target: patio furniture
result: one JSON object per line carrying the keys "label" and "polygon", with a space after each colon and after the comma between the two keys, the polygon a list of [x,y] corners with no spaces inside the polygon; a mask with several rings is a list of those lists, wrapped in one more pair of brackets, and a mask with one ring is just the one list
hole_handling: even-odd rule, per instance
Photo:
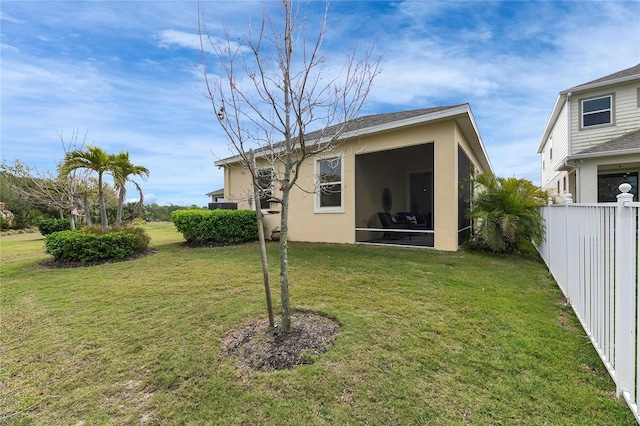
{"label": "patio furniture", "polygon": [[397,220],[407,223],[410,229],[421,230],[427,230],[427,220],[425,214],[417,214],[409,212],[399,212],[397,215]]}
{"label": "patio furniture", "polygon": [[[378,212],[377,214],[384,229],[394,230],[406,230],[411,229],[409,222],[405,220],[399,220],[387,212]],[[411,238],[412,233],[402,232],[385,232],[384,238],[393,239],[401,239],[405,237]]]}

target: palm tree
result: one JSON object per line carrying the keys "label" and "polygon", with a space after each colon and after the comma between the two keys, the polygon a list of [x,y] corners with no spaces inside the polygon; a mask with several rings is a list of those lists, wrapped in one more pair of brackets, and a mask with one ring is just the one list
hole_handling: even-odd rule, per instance
{"label": "palm tree", "polygon": [[483,173],[476,176],[473,180],[475,188],[474,193],[471,197],[471,208],[466,217],[475,220],[476,228],[474,234],[474,240],[481,245],[495,252],[519,252],[533,243],[538,244],[543,241],[545,229],[540,209],[547,199],[547,193],[534,185],[528,179],[506,178],[497,177],[491,173]]}
{"label": "palm tree", "polygon": [[112,156],[112,171],[114,178],[115,186],[119,191],[117,212],[116,219],[116,230],[120,230],[122,223],[122,216],[124,203],[126,194],[126,190],[125,186],[127,182],[133,183],[138,191],[140,197],[139,202],[140,206],[144,200],[141,188],[137,182],[133,181],[130,177],[135,175],[140,176],[145,180],[149,175],[149,170],[142,166],[133,165],[130,160],[128,151]]}
{"label": "palm tree", "polygon": [[60,173],[67,175],[73,171],[79,169],[85,169],[93,171],[98,174],[98,191],[102,230],[103,234],[108,232],[108,222],[104,197],[103,184],[103,175],[107,172],[111,172],[113,165],[113,156],[108,154],[99,147],[91,146],[87,146],[85,150],[77,149],[66,153],[65,158],[59,168]]}

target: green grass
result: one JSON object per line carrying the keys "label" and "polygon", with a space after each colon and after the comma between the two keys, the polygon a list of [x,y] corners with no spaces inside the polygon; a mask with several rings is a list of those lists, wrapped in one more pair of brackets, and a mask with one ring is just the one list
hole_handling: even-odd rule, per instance
{"label": "green grass", "polygon": [[[363,424],[380,425],[469,424],[492,425],[631,425],[636,423],[627,405],[615,398],[613,383],[544,266],[536,261],[466,252],[453,253],[380,247],[291,243],[290,257],[292,306],[319,311],[338,320],[342,328],[334,346],[313,364],[275,373],[250,373],[234,370],[233,360],[220,357],[221,334],[255,315],[266,315],[257,243],[219,248],[187,248],[171,224],[147,225],[155,254],[129,261],[82,268],[43,269],[43,238],[38,234],[6,236],[1,238],[0,424],[18,425],[183,424]],[[269,245],[275,303],[278,299],[276,245]]]}

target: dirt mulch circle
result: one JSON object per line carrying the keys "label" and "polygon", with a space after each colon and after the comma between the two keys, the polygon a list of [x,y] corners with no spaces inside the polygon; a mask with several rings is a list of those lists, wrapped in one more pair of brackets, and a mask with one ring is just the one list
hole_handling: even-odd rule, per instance
{"label": "dirt mulch circle", "polygon": [[279,322],[276,322],[275,329],[271,330],[267,319],[261,317],[250,321],[241,325],[237,328],[230,330],[223,336],[221,354],[226,357],[237,357],[236,367],[245,370],[267,372],[290,369],[300,365],[313,363],[317,357],[325,353],[335,340],[339,332],[340,326],[336,321],[319,314],[311,312],[294,312],[292,315],[291,332],[287,334],[281,331]]}

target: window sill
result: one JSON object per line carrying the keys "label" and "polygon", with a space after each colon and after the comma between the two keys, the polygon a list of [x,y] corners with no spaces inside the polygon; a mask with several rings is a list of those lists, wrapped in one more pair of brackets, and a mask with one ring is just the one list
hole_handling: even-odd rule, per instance
{"label": "window sill", "polygon": [[340,214],[345,212],[346,211],[342,208],[318,208],[320,209],[315,209],[314,212],[316,214]]}

